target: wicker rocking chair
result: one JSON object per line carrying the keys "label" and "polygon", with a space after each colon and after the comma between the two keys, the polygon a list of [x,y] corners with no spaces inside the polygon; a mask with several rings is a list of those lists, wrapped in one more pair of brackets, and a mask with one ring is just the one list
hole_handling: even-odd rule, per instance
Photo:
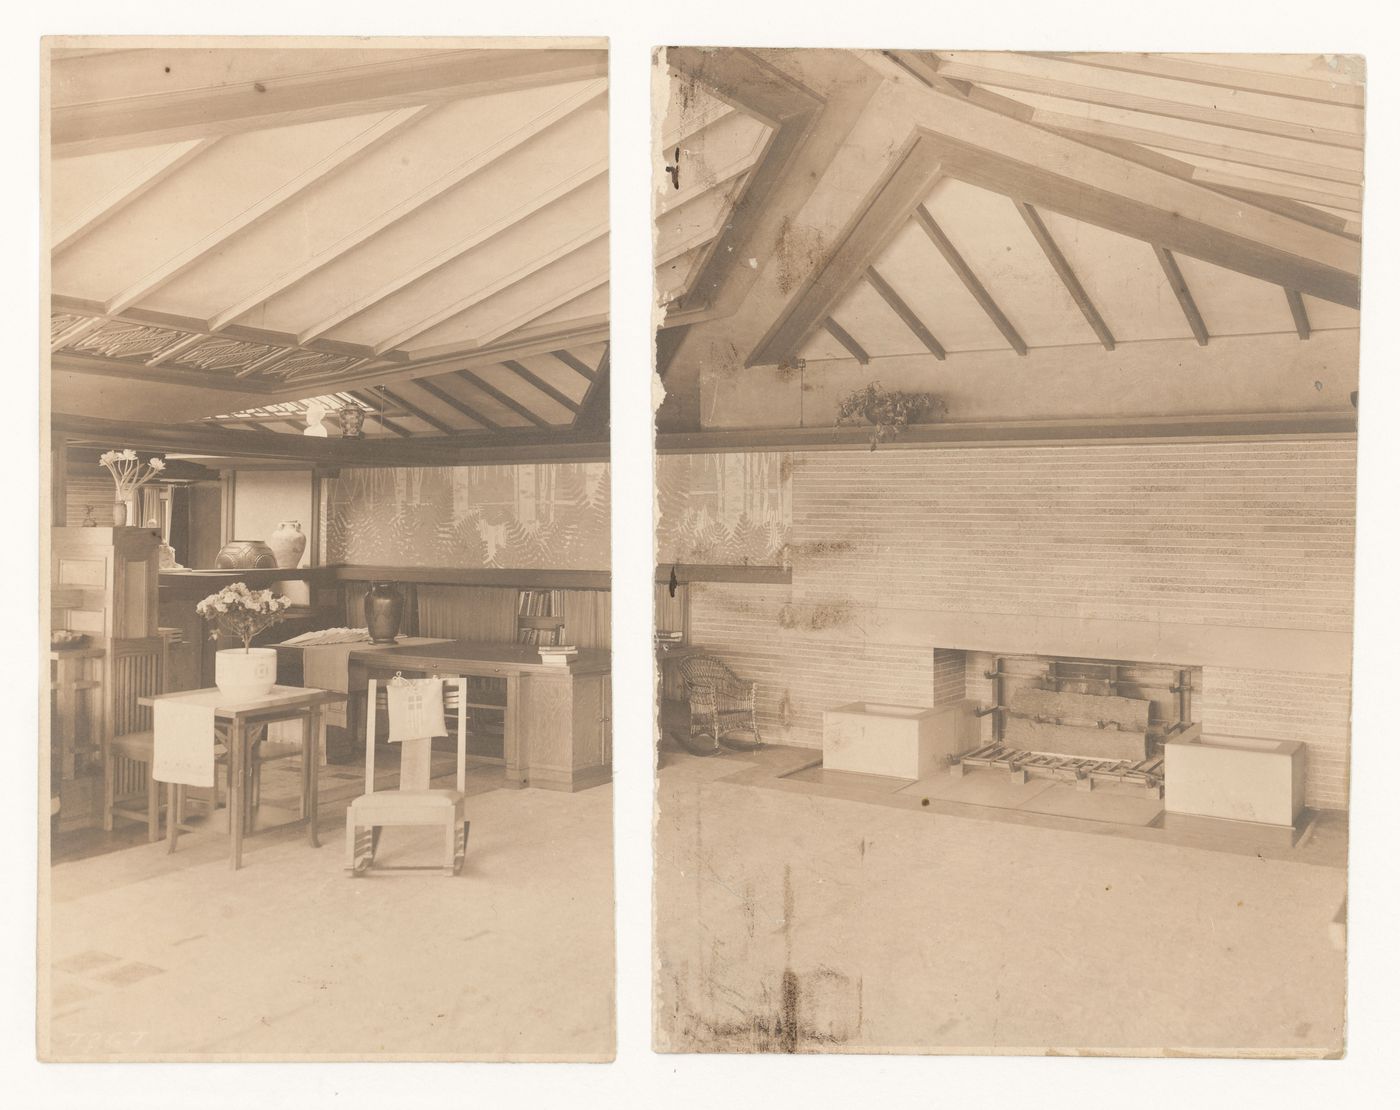
{"label": "wicker rocking chair", "polygon": [[[757,684],[740,680],[726,664],[712,656],[696,655],[681,661],[679,668],[685,687],[689,708],[689,726],[682,738],[685,747],[695,754],[710,755],[718,753],[720,744],[739,750],[753,750],[763,746],[755,708]],[[735,739],[734,732],[752,733],[752,740]]]}

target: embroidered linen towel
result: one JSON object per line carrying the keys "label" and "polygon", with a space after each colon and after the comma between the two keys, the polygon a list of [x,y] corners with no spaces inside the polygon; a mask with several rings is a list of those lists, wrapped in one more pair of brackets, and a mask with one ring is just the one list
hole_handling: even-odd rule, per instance
{"label": "embroidered linen towel", "polygon": [[153,712],[154,754],[151,774],[156,781],[213,788],[215,782],[215,708],[213,704],[200,704],[184,698],[155,701]]}
{"label": "embroidered linen towel", "polygon": [[424,738],[445,737],[447,733],[443,703],[442,680],[438,678],[407,680],[397,678],[386,684],[389,718],[389,742],[396,742]]}

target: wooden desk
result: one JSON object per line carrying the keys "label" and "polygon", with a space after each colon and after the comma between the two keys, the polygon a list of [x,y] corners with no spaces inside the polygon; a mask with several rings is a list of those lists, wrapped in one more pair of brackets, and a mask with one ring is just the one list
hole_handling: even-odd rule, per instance
{"label": "wooden desk", "polygon": [[[214,708],[215,725],[227,727],[230,768],[230,792],[228,802],[231,842],[231,866],[235,871],[241,867],[245,797],[250,785],[251,764],[249,738],[252,726],[290,720],[303,720],[302,792],[309,844],[319,848],[318,827],[319,748],[324,741],[324,706],[345,699],[345,694],[333,691],[276,686],[269,695],[252,701],[219,703]],[[168,784],[168,851],[175,851],[179,828],[176,784]],[[213,688],[139,698],[140,704],[150,706],[161,700],[202,697],[218,692]]]}
{"label": "wooden desk", "polygon": [[369,674],[387,678],[397,671],[416,676],[500,677],[506,682],[504,741],[507,783],[576,792],[611,780],[610,653],[599,649],[584,650],[568,665],[544,664],[532,645],[446,641],[439,643],[354,651],[349,656],[350,724],[357,739],[363,741],[365,693]]}

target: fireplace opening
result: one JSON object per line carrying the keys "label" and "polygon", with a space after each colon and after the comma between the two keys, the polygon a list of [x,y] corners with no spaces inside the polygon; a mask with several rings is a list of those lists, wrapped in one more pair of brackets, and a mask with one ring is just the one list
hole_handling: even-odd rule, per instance
{"label": "fireplace opening", "polygon": [[967,692],[982,706],[976,711],[984,720],[981,746],[961,755],[958,767],[998,766],[1020,774],[1072,778],[1089,784],[1107,779],[1160,789],[1164,779],[1165,743],[1198,734],[1192,695],[1201,688],[1200,668],[1151,662],[1036,655],[967,652],[965,678]]}

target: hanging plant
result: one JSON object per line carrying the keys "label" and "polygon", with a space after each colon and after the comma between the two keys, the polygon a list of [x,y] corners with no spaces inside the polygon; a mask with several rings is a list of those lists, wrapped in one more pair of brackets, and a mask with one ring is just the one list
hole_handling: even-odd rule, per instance
{"label": "hanging plant", "polygon": [[878,381],[843,396],[839,404],[836,425],[863,424],[873,425],[870,442],[872,452],[883,441],[896,438],[907,424],[920,422],[925,417],[941,418],[947,407],[935,394],[885,390]]}

